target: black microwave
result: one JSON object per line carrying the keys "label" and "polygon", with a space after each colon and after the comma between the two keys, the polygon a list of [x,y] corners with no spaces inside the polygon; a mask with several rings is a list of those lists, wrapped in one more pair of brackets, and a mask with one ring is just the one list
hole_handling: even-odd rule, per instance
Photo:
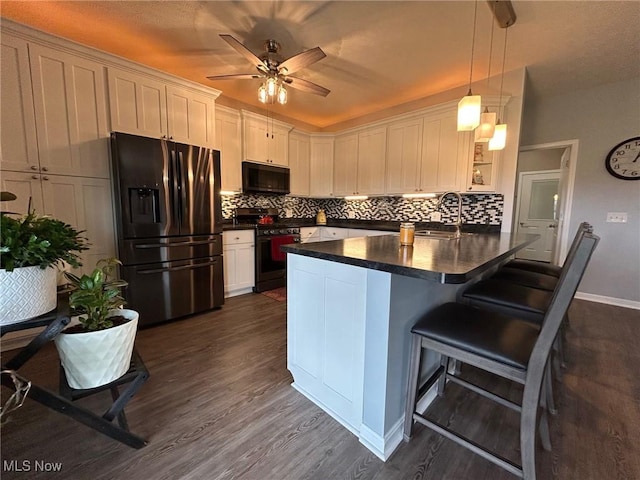
{"label": "black microwave", "polygon": [[242,184],[244,193],[290,194],[290,168],[280,167],[244,161],[242,164]]}

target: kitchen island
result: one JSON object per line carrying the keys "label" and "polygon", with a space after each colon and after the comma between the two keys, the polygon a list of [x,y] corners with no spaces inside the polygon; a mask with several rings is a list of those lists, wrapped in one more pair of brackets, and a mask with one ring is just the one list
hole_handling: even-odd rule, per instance
{"label": "kitchen island", "polygon": [[[468,285],[489,274],[516,252],[536,240],[539,235],[476,234],[450,240],[416,237],[413,247],[401,247],[398,234],[283,246],[287,254],[287,365],[294,378],[293,386],[357,436],[361,442],[381,459],[386,460],[401,443],[410,341],[410,329],[420,316],[437,305],[456,300],[458,293]],[[430,353],[425,355],[422,373],[426,378],[439,366],[439,356]],[[435,397],[435,388],[422,399],[422,409]]]}

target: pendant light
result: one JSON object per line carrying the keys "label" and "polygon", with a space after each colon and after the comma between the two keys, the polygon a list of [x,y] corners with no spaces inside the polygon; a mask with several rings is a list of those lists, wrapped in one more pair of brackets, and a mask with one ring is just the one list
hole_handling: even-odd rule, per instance
{"label": "pendant light", "polygon": [[[488,146],[488,150],[491,151],[504,150],[506,143],[507,125],[500,122],[500,119],[498,119],[493,137],[489,141]],[[504,117],[504,110],[502,106],[502,100],[503,84],[507,44],[507,39],[508,25],[505,29],[505,35],[503,57],[501,78],[499,108],[502,108],[502,113]]]}
{"label": "pendant light", "polygon": [[[477,143],[484,143],[489,141],[494,135],[496,123],[496,112],[489,112],[488,107],[486,107],[480,117],[480,125],[475,129],[474,140]],[[492,18],[490,40],[489,61],[487,77],[487,85],[489,85],[491,76],[491,72],[492,50],[495,21]]]}
{"label": "pendant light", "polygon": [[473,63],[475,42],[475,37],[477,13],[477,0],[476,0],[474,7],[474,17],[472,43],[471,56],[470,72],[469,89],[467,95],[461,99],[458,106],[457,131],[472,131],[480,124],[481,106],[481,96],[472,94],[471,86],[472,82]]}

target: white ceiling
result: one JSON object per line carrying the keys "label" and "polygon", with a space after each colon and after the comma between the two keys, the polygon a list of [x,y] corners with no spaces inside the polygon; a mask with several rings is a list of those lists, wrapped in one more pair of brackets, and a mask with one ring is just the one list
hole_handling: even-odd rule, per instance
{"label": "white ceiling", "polygon": [[[326,98],[289,89],[289,104],[272,106],[274,113],[323,129],[342,122],[468,84],[474,9],[474,1],[69,1],[41,2],[3,1],[0,15],[43,30],[221,90],[219,103],[236,106],[244,104],[262,107],[257,100],[258,80],[208,81],[205,76],[255,72],[254,67],[219,37],[219,33],[230,33],[258,55],[266,38],[280,41],[285,58],[319,45],[328,56],[295,75],[332,90]],[[530,94],[546,96],[640,76],[640,1],[528,1],[512,0],[518,21],[508,31],[506,71],[527,67],[530,80]],[[487,2],[479,0],[473,81],[487,78],[492,17]],[[491,70],[492,76],[500,72],[505,30],[495,27]],[[473,88],[480,93],[499,93],[499,77]]]}

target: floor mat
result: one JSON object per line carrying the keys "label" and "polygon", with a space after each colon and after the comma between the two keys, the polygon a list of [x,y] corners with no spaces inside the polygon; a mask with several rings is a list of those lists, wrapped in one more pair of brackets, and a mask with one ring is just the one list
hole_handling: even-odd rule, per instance
{"label": "floor mat", "polygon": [[275,300],[283,302],[287,300],[286,289],[286,287],[281,287],[276,289],[263,292],[260,293]]}

